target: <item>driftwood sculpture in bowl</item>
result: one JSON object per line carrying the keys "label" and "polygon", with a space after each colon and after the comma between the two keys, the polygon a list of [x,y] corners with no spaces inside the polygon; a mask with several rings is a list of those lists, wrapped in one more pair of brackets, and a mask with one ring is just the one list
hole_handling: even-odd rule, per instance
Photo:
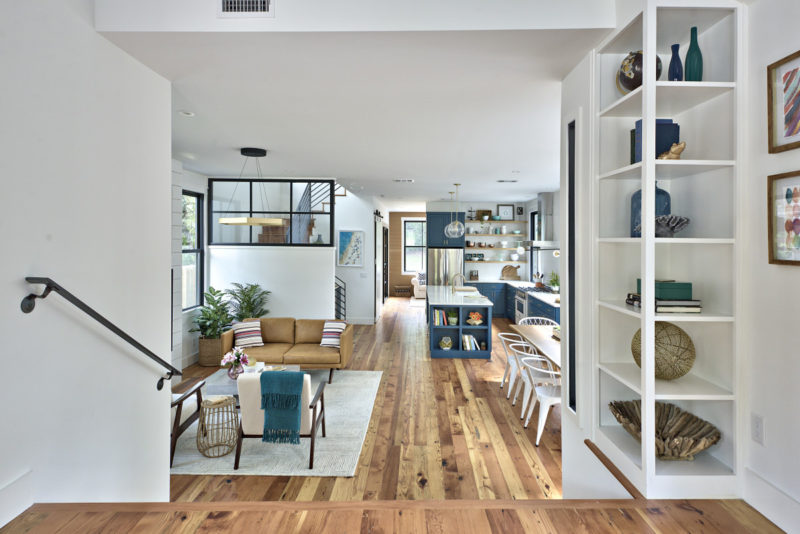
{"label": "driftwood sculpture in bowl", "polygon": [[[693,460],[695,455],[717,443],[721,437],[720,431],[710,423],[669,403],[655,402],[656,423],[655,427],[656,435],[656,457],[663,460]],[[641,428],[640,401],[636,401],[613,401],[609,403],[609,409],[623,428],[641,442]]]}

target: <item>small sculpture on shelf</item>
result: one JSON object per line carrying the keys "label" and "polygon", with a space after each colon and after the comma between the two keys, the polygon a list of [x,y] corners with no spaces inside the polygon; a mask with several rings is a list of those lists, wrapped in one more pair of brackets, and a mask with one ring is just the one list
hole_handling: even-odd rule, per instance
{"label": "small sculpture on shelf", "polygon": [[685,81],[702,81],[703,69],[703,61],[702,54],[699,47],[697,33],[697,27],[692,27],[690,31],[690,45],[687,52],[685,62]]}
{"label": "small sculpture on shelf", "polygon": [[[676,325],[665,321],[657,321],[655,325],[655,378],[663,380],[672,380],[682,377],[690,371],[695,361],[696,355],[694,344],[688,334],[682,329]],[[631,349],[634,360],[639,367],[641,367],[641,328],[635,334],[631,342]]]}
{"label": "small sculpture on shelf", "polygon": [[[618,89],[622,94],[626,94],[641,86],[643,78],[642,74],[643,52],[641,50],[634,52],[630,52],[623,60],[618,71],[616,83]],[[661,76],[662,64],[660,58],[656,55],[656,80]]]}
{"label": "small sculpture on shelf", "polygon": [[477,326],[483,323],[483,315],[476,311],[474,311],[469,313],[469,318],[466,322],[473,326]]}
{"label": "small sculpture on shelf", "polygon": [[656,159],[665,160],[679,160],[681,157],[681,153],[685,150],[687,142],[683,141],[679,143],[673,143],[669,151],[666,151],[658,155]]}
{"label": "small sculpture on shelf", "polygon": [[[681,231],[689,225],[690,221],[689,217],[674,215],[662,215],[655,218],[655,237],[662,238],[672,238],[676,233]],[[636,232],[641,233],[641,223],[634,228]]]}
{"label": "small sculpture on shelf", "polygon": [[449,350],[451,349],[453,344],[452,340],[449,336],[445,336],[440,339],[439,343],[439,347],[443,350]]}
{"label": "small sculpture on shelf", "polygon": [[668,69],[668,81],[683,81],[683,68],[679,53],[679,44],[671,44],[672,55]]}

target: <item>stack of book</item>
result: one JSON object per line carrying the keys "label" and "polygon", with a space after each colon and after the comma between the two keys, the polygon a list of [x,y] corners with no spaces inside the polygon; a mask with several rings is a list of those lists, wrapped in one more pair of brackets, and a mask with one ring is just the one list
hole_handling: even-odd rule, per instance
{"label": "stack of book", "polygon": [[446,315],[445,310],[439,309],[433,309],[433,318],[434,326],[449,326],[450,324],[448,320]]}
{"label": "stack of book", "polygon": [[[682,300],[660,299],[655,299],[656,313],[700,313],[702,310],[702,304],[700,300],[686,299]],[[628,304],[638,308],[641,307],[641,295],[637,293],[628,293],[625,302]]]}
{"label": "stack of book", "polygon": [[474,351],[481,350],[479,345],[475,337],[471,335],[462,335],[462,346],[463,350],[468,351]]}

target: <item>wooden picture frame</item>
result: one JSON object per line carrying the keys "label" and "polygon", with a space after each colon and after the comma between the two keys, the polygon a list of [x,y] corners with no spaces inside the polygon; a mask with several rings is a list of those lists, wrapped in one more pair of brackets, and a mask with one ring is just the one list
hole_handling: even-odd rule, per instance
{"label": "wooden picture frame", "polygon": [[513,204],[497,204],[497,213],[501,220],[514,220],[514,213],[515,209]]}
{"label": "wooden picture frame", "polygon": [[767,66],[768,132],[768,153],[778,153],[800,147],[800,50]]}
{"label": "wooden picture frame", "polygon": [[770,264],[791,265],[800,266],[800,170],[790,172],[772,175],[768,176],[767,185],[768,241],[768,256]]}
{"label": "wooden picture frame", "polygon": [[490,210],[480,209],[482,210],[476,210],[475,219],[477,221],[482,221],[482,217],[487,215],[490,220],[492,216],[492,211]]}

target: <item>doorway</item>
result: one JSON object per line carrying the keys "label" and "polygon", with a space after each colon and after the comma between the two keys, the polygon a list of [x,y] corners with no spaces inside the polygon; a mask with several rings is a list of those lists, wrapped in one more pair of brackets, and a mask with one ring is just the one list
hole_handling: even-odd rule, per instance
{"label": "doorway", "polygon": [[389,228],[386,226],[383,227],[383,286],[382,301],[384,304],[389,295],[389,282],[388,278],[389,274]]}

